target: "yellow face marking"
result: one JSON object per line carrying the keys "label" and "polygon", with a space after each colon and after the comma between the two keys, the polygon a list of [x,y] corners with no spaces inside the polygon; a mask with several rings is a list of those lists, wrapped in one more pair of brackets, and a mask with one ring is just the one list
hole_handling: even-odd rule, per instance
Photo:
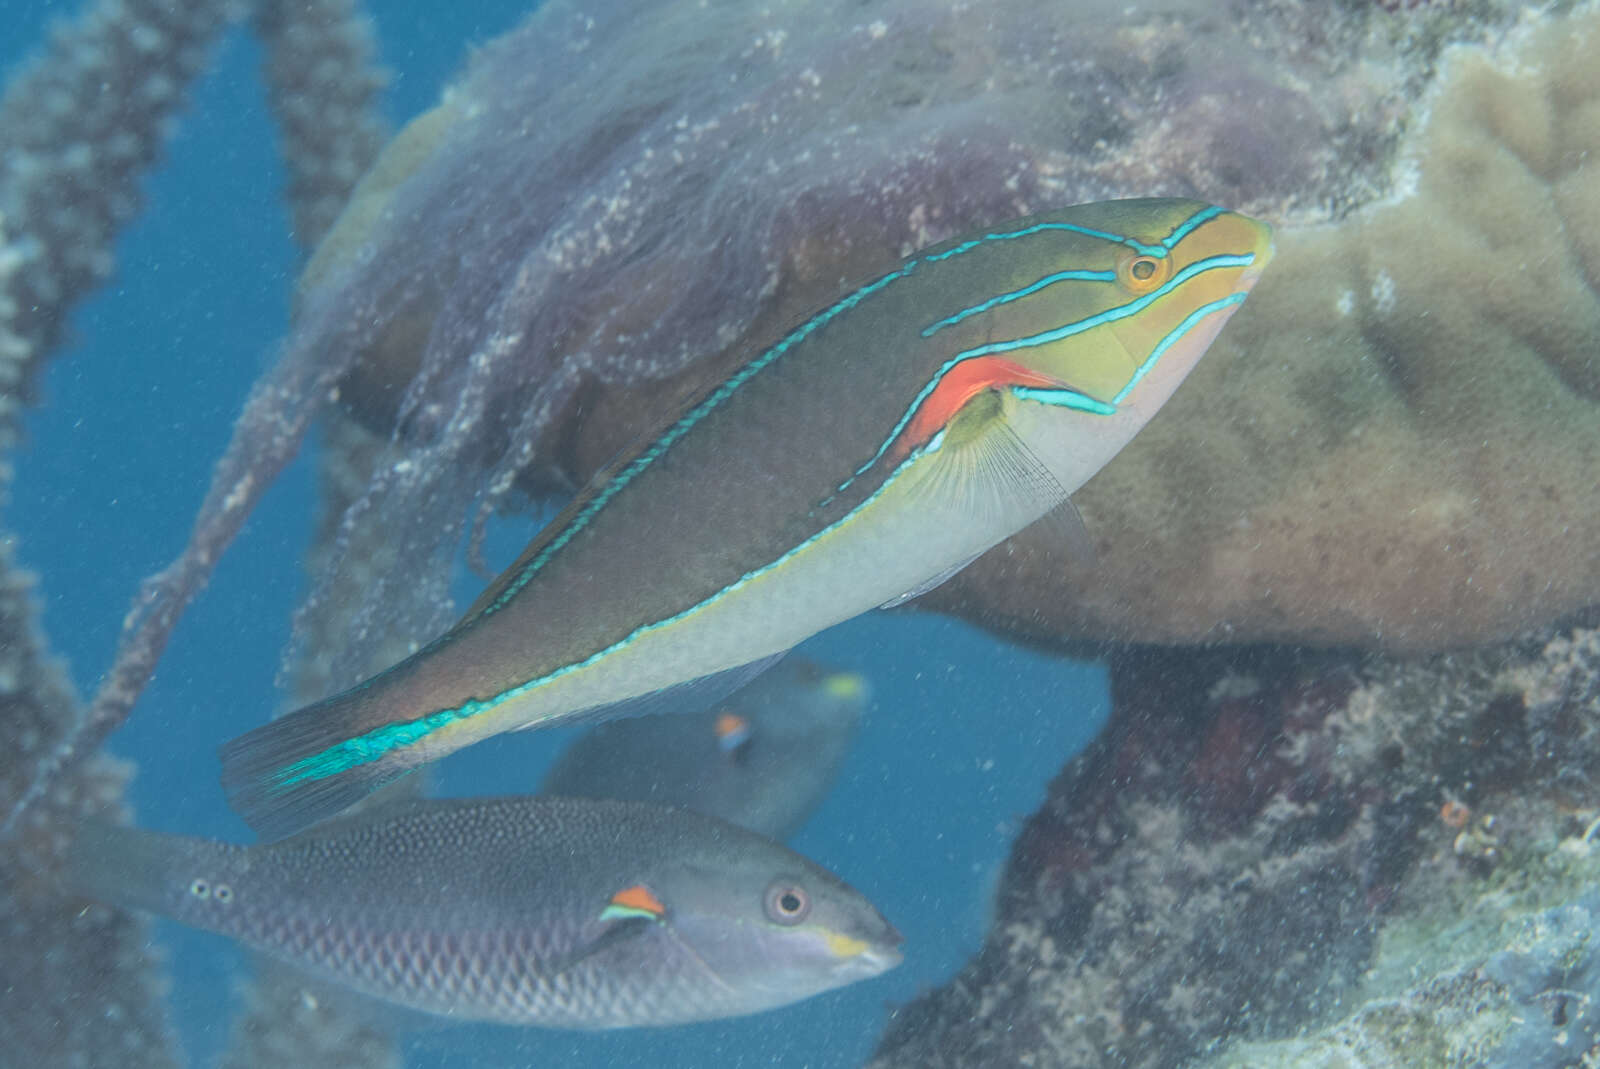
{"label": "yellow face marking", "polygon": [[830,930],[823,930],[823,937],[828,948],[837,958],[844,959],[855,957],[866,951],[870,947],[866,941],[858,939]]}

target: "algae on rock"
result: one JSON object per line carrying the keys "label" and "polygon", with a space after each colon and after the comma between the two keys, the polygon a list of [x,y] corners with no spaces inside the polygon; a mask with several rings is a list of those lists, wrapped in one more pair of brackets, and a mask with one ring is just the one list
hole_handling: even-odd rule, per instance
{"label": "algae on rock", "polygon": [[[1600,915],[1600,903],[1584,899],[1600,871],[1600,812],[1588,787],[1600,770],[1600,629],[1415,662],[1278,648],[1124,651],[1113,659],[1113,717],[1105,737],[1067,767],[1017,840],[1002,881],[997,920],[982,951],[951,984],[897,1012],[873,1068],[1026,1064],[1159,1069],[1188,1065],[1226,1041],[1259,1040],[1326,1026],[1325,1053],[1352,1042],[1371,1052],[1390,1042],[1418,1064],[1456,1065],[1461,1051],[1554,1051],[1566,1020],[1568,1039],[1600,1025],[1600,959],[1552,957],[1550,947],[1573,949],[1577,907]],[[1463,1024],[1474,1008],[1499,1014]],[[1558,1014],[1561,992],[1582,988]]]}

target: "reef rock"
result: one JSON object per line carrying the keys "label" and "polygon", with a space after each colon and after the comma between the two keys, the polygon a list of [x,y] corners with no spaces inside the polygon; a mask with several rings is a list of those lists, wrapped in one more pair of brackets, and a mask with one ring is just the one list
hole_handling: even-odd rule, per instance
{"label": "reef rock", "polygon": [[[1374,655],[1315,654],[1278,648],[1126,651],[1113,660],[1113,719],[1105,737],[1067,767],[1014,845],[986,947],[952,983],[897,1012],[872,1068],[1023,1065],[1158,1069],[1187,1065],[1226,1042],[1254,1041],[1211,1064],[1225,1066],[1575,1065],[1600,1029],[1593,1007],[1600,970],[1590,951],[1600,820],[1589,786],[1600,771],[1600,630],[1581,629],[1549,640],[1407,662]],[[1301,1045],[1259,1042],[1321,1028],[1321,1060],[1276,1060]],[[1333,1058],[1336,1049],[1374,1053],[1374,1060]]]}

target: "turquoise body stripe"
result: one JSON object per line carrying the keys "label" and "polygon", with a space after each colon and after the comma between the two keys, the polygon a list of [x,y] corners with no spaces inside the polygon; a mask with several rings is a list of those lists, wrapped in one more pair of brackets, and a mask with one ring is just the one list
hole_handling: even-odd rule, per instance
{"label": "turquoise body stripe", "polygon": [[510,688],[488,698],[470,700],[457,707],[441,710],[413,721],[385,725],[335,745],[285,767],[273,777],[273,786],[279,789],[334,776],[353,767],[379,760],[393,751],[412,745],[448,724],[476,716],[581,669],[587,668],[645,635],[670,626],[711,605],[749,583],[778,568],[816,542],[851,521],[878,498],[916,461],[935,452],[943,445],[944,431],[939,432],[922,448],[904,459],[876,490],[839,519],[819,530],[773,561],[748,573],[704,600],[662,620],[639,627],[620,640],[579,661]]}
{"label": "turquoise body stripe", "polygon": [[[1157,289],[1126,303],[1048,331],[1012,340],[989,343],[963,351],[948,361],[919,396],[918,403],[936,388],[939,378],[955,365],[967,359],[1049,344],[1108,323],[1136,314],[1170,292],[1179,285],[1201,273],[1218,268],[1248,266],[1254,262],[1254,254],[1225,254],[1205,258],[1190,264]],[[903,419],[908,423],[916,405]]]}
{"label": "turquoise body stripe", "polygon": [[[1073,232],[1127,246],[1143,254],[1162,257],[1187,234],[1224,211],[1214,205],[1197,212],[1172,230],[1158,245],[1150,245],[1125,236],[1068,223],[1038,223],[1014,231],[993,233],[961,243],[939,253],[910,259],[900,268],[856,290],[807,321],[742,368],[676,422],[655,442],[612,479],[541,552],[527,562],[501,593],[480,612],[487,617],[503,608],[525,587],[554,554],[566,545],[614,496],[690,431],[699,421],[734,394],[740,386],[822,326],[898,280],[911,275],[920,264],[945,261],[991,242],[1014,240],[1049,231]],[[877,456],[847,481],[852,482],[876,461]]]}
{"label": "turquoise body stripe", "polygon": [[1196,213],[1177,227],[1162,241],[1162,245],[1170,249],[1204,223],[1224,213],[1225,209],[1217,206],[1211,206]]}
{"label": "turquoise body stripe", "polygon": [[1235,293],[1226,297],[1215,300],[1197,308],[1155,346],[1146,361],[1138,368],[1125,386],[1113,399],[1113,406],[1120,403],[1143,377],[1154,367],[1162,355],[1186,333],[1207,316],[1226,307],[1242,303],[1246,298],[1246,293]]}

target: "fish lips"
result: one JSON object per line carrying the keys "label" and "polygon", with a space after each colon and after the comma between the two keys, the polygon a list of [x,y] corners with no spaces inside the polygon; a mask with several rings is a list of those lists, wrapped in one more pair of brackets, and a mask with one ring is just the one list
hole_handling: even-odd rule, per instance
{"label": "fish lips", "polygon": [[856,918],[846,931],[815,923],[795,926],[728,924],[724,918],[678,914],[671,923],[676,935],[704,968],[709,969],[740,1005],[731,1012],[746,1013],[775,1008],[882,974],[903,961],[901,934],[880,917]]}
{"label": "fish lips", "polygon": [[902,948],[903,940],[898,931],[890,928],[894,942],[869,946],[866,950],[841,961],[841,972],[847,974],[844,983],[853,982],[877,976],[898,966],[904,959]]}

